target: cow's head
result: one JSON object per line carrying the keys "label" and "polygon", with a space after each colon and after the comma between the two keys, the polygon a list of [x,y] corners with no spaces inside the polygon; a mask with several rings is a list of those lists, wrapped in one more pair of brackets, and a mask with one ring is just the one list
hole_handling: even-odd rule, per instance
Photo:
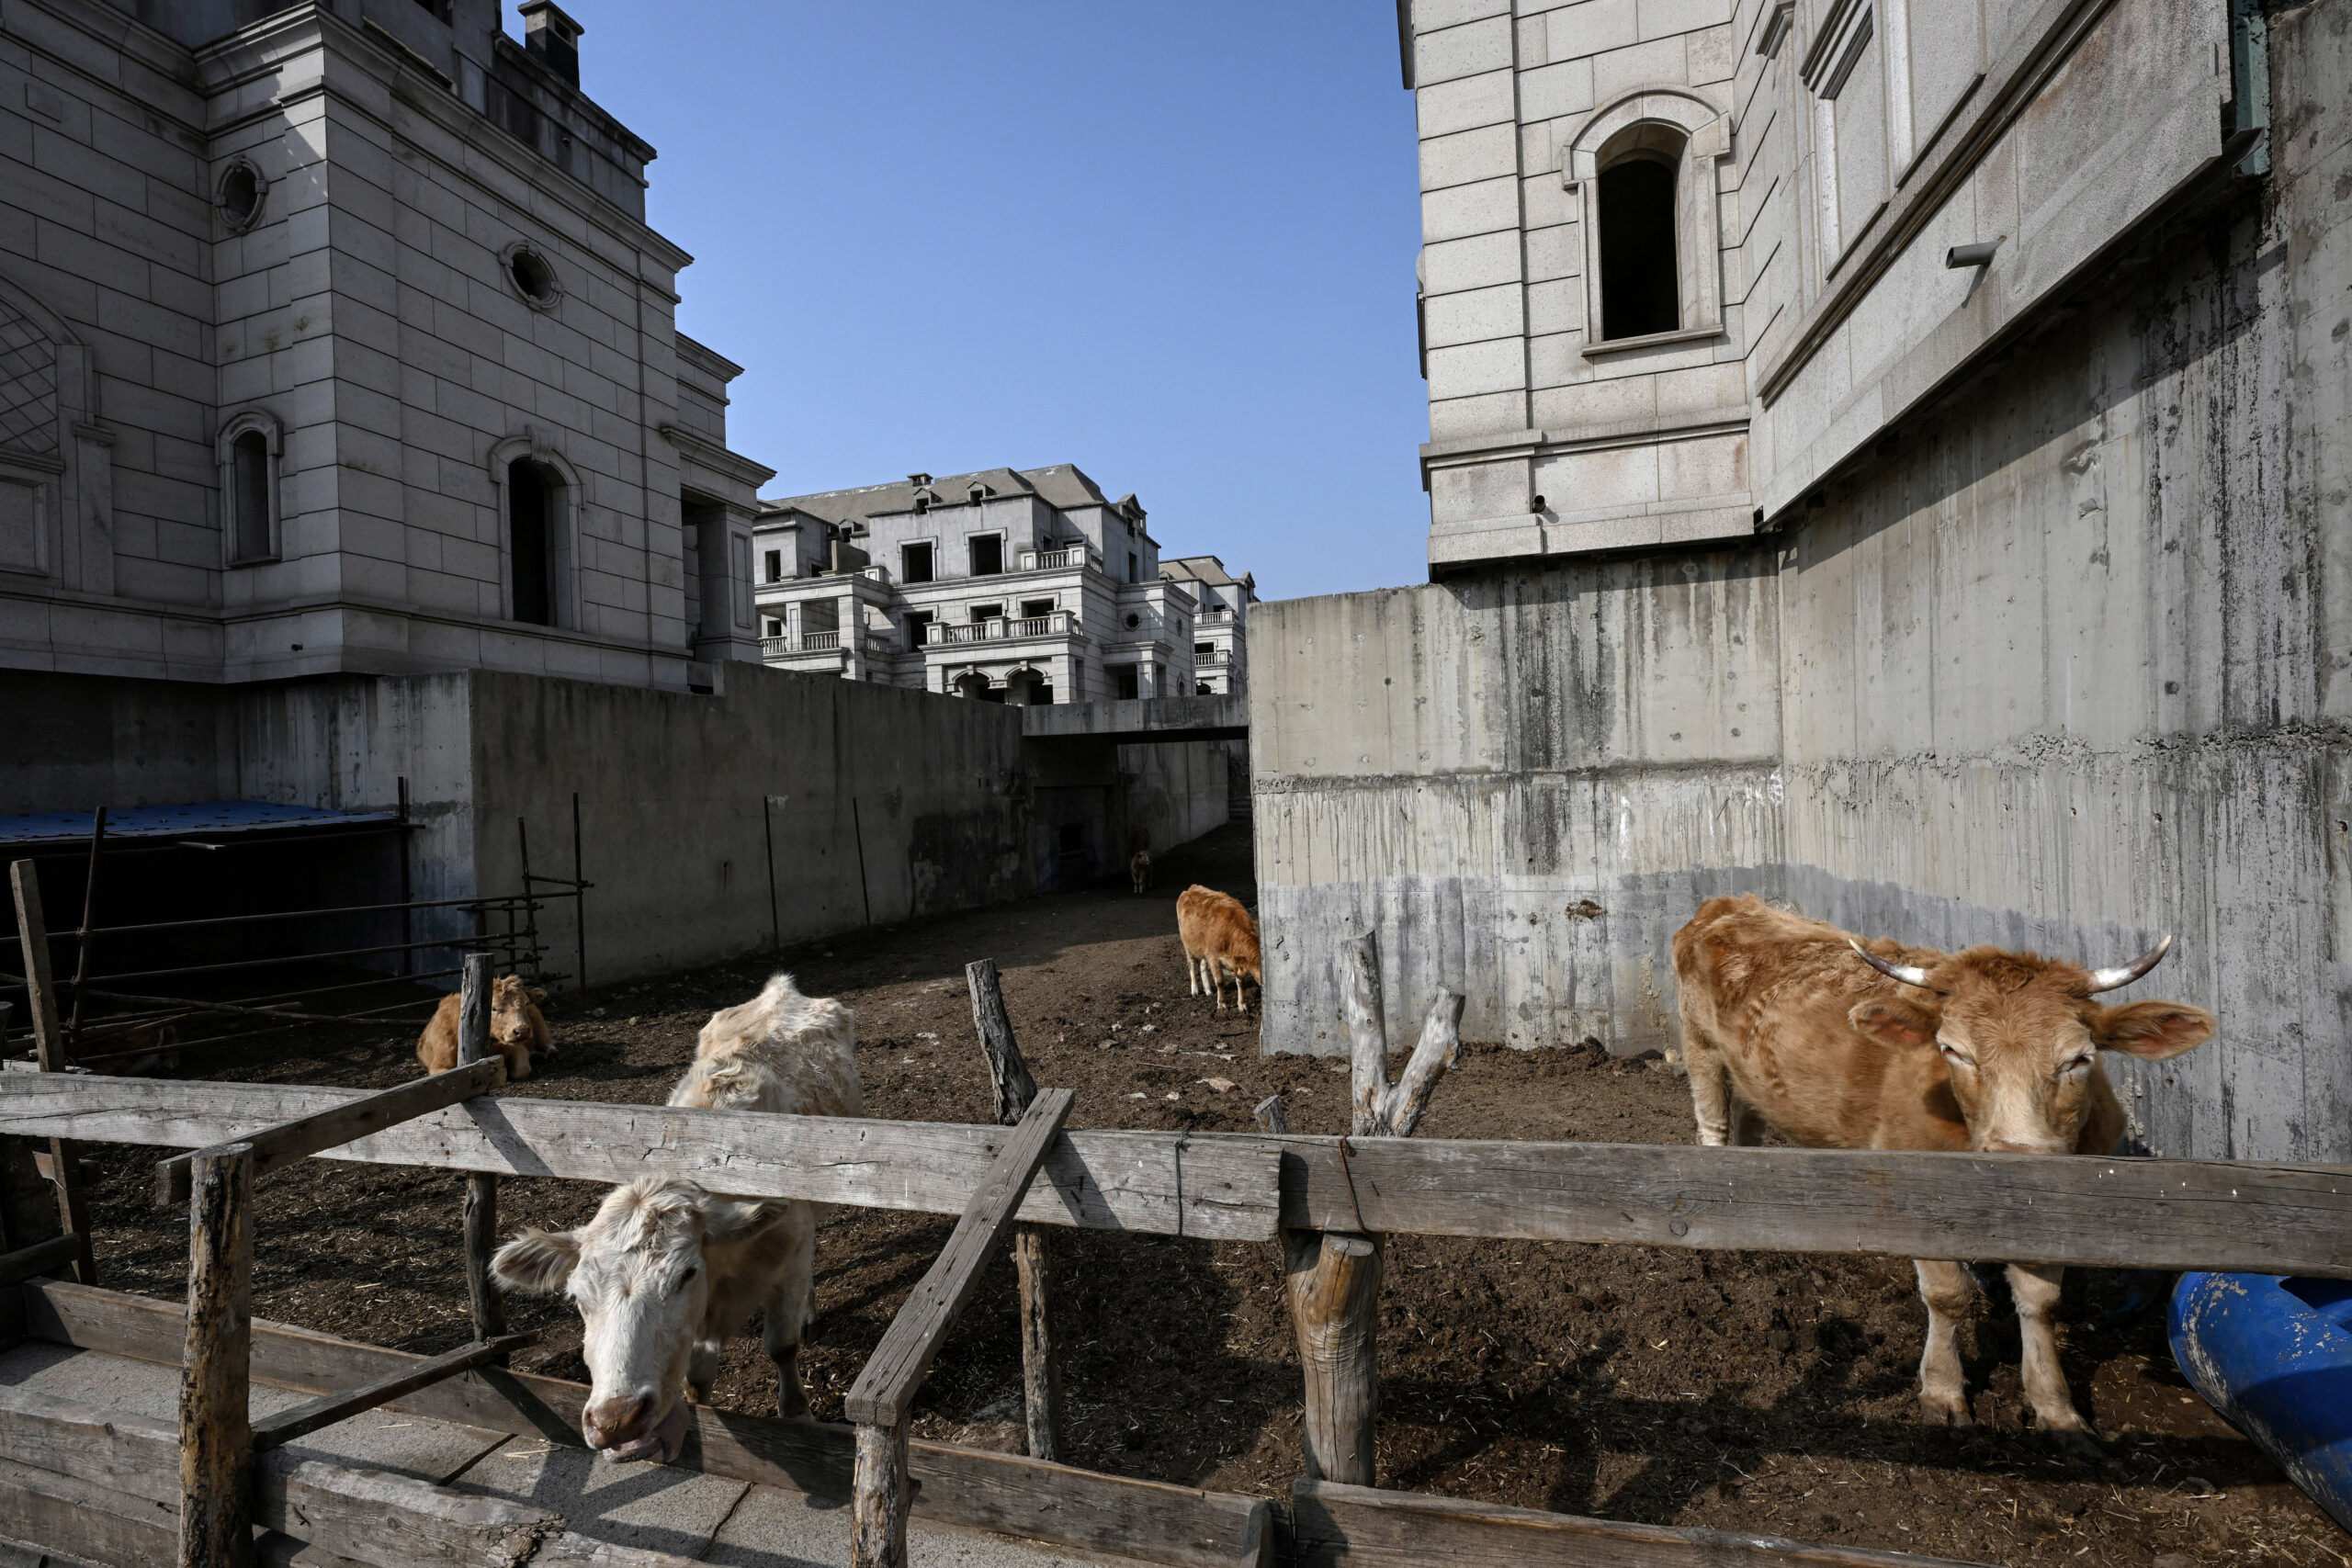
{"label": "cow's head", "polygon": [[545,1295],[562,1290],[578,1304],[584,1325],[582,1353],[591,1373],[592,1391],[582,1413],[582,1432],[588,1444],[616,1461],[676,1457],[687,1428],[687,1371],[710,1304],[714,1258],[752,1240],[780,1217],[759,1205],[714,1198],[697,1183],[681,1179],[646,1178],[612,1190],[586,1226],[569,1232],[527,1231],[498,1250],[492,1269],[507,1287]]}
{"label": "cow's head", "polygon": [[530,1043],[534,1037],[532,1008],[547,997],[544,988],[526,986],[520,976],[511,975],[499,977],[493,985],[491,1032],[496,1043],[508,1045]]}
{"label": "cow's head", "polygon": [[2132,982],[2157,965],[2172,943],[2168,938],[2131,964],[2096,970],[1992,947],[1973,948],[1924,967],[1895,963],[1854,944],[1856,952],[1875,969],[1914,989],[1863,1000],[1848,1016],[1858,1032],[1894,1049],[1939,1051],[1974,1149],[1987,1152],[2072,1153],[2094,1106],[2097,1053],[2104,1048],[2154,1061],[2179,1055],[2212,1037],[2216,1020],[2201,1010],[2173,1002],[2147,1001],[2109,1008],[2090,998]]}

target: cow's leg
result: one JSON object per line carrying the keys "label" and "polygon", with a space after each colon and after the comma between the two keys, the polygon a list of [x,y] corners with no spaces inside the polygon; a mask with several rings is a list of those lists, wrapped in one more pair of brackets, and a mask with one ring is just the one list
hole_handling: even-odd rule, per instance
{"label": "cow's leg", "polygon": [[810,1314],[815,1214],[810,1211],[789,1229],[785,1262],[776,1285],[763,1309],[763,1345],[777,1370],[779,1414],[786,1418],[805,1418],[809,1413],[809,1404],[797,1365],[804,1334]]}
{"label": "cow's leg", "polygon": [[1953,1261],[1915,1260],[1920,1292],[1928,1311],[1928,1326],[1919,1371],[1919,1396],[1924,1416],[1931,1423],[1962,1427],[1973,1424],[1966,1395],[1965,1380],[1955,1339],[1957,1324],[1971,1303],[1973,1290],[1964,1268]]}
{"label": "cow's leg", "polygon": [[1760,1114],[1737,1098],[1735,1090],[1731,1107],[1731,1142],[1737,1146],[1758,1146],[1761,1145],[1766,1124]]}
{"label": "cow's leg", "polygon": [[1201,990],[1201,960],[1188,951],[1186,957],[1188,975],[1188,995],[1197,997]]}
{"label": "cow's leg", "polygon": [[1727,1066],[1715,1044],[1686,1017],[1682,1024],[1683,1052],[1701,1145],[1720,1147],[1731,1142],[1734,1096]]}
{"label": "cow's leg", "polygon": [[2020,1373],[2025,1395],[2035,1415],[2037,1427],[2055,1438],[2067,1450],[2090,1456],[2103,1452],[2092,1430],[2075,1407],[2061,1367],[2051,1314],[2058,1303],[2063,1285],[2064,1268],[2010,1264],[2007,1272],[2018,1319],[2022,1349]]}
{"label": "cow's leg", "polygon": [[1224,1012],[1223,993],[1224,967],[1220,960],[1213,957],[1204,961],[1205,976],[1214,997],[1215,1010],[1219,1016]]}

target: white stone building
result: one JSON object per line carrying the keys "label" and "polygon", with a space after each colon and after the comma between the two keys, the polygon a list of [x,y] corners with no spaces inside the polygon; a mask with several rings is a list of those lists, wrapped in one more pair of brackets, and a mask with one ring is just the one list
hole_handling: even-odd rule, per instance
{"label": "white stone building", "polygon": [[690,258],[644,221],[646,146],[579,89],[579,27],[548,0],[523,5],[527,42],[504,36],[494,0],[324,0],[279,7],[249,0],[11,0],[0,14],[0,667],[216,682],[474,669],[558,674],[664,689],[711,685],[715,661],[758,657],[749,584],[753,492],[771,472],[726,448],[726,386],[738,368],[675,332],[678,274]]}
{"label": "white stone building", "polygon": [[1193,694],[1199,695],[1247,694],[1247,626],[1250,606],[1257,602],[1252,574],[1234,578],[1214,555],[1177,558],[1164,564],[1164,574],[1190,588],[1198,604],[1193,648]]}
{"label": "white stone building", "polygon": [[[756,527],[757,606],[768,664],[1014,705],[1193,694],[1206,667],[1223,682],[1238,666],[1231,650],[1250,590],[1215,567],[1216,584],[1195,569],[1208,557],[1163,568],[1142,506],[1132,494],[1113,502],[1075,465],[1025,470],[994,469],[941,479],[919,473],[901,482],[763,502]],[[1213,649],[1208,667],[1196,662],[1201,645]]]}

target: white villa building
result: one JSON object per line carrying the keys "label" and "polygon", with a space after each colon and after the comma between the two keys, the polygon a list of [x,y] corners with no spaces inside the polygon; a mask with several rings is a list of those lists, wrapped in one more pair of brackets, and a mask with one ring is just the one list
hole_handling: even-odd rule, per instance
{"label": "white villa building", "polygon": [[1015,705],[1240,691],[1239,634],[1253,591],[1210,556],[1163,565],[1134,494],[1113,502],[1073,464],[1028,470],[993,469],[941,479],[916,473],[899,482],[763,502],[754,525],[756,605],[768,665]]}

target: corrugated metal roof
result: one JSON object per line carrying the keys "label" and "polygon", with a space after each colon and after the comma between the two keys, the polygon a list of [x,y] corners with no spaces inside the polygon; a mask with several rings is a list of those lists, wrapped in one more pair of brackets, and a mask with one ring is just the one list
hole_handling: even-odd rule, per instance
{"label": "corrugated metal roof", "polygon": [[[218,801],[108,809],[107,840],[176,838],[211,834],[248,834],[334,827],[390,825],[399,820],[393,812],[352,812],[251,801]],[[49,812],[0,817],[0,848],[20,848],[86,841],[92,832],[93,812]]]}

